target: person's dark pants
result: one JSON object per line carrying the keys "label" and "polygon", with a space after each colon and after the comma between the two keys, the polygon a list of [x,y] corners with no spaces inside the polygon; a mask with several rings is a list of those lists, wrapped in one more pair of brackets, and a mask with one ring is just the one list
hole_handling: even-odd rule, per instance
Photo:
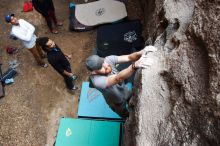
{"label": "person's dark pants", "polygon": [[70,77],[63,75],[65,83],[67,87],[67,88],[71,90],[73,88],[74,84],[73,83],[73,79]]}
{"label": "person's dark pants", "polygon": [[56,26],[57,24],[57,20],[55,15],[55,11],[54,10],[51,10],[47,11],[48,15],[43,17],[45,18],[45,19],[50,30],[51,30],[53,29],[52,20]]}
{"label": "person's dark pants", "polygon": [[110,102],[111,103],[107,102],[110,108],[119,115],[119,116],[123,118],[127,118],[129,116],[129,112],[127,108],[126,107],[126,102],[120,103],[121,104],[117,104]]}

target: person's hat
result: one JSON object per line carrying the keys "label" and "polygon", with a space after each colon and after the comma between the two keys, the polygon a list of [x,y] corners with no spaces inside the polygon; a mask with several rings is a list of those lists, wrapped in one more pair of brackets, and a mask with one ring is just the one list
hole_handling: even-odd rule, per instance
{"label": "person's hat", "polygon": [[86,63],[87,69],[91,71],[98,70],[102,68],[102,64],[104,63],[104,58],[102,58],[97,55],[92,55],[86,59]]}
{"label": "person's hat", "polygon": [[13,14],[9,14],[5,16],[5,20],[7,23],[11,22],[11,17],[16,16]]}

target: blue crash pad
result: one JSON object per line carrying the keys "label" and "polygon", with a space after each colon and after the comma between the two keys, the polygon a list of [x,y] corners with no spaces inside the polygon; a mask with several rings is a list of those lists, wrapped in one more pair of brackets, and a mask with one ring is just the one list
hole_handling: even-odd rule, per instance
{"label": "blue crash pad", "polygon": [[[83,82],[81,90],[79,105],[78,110],[78,117],[81,118],[86,118],[105,119],[121,120],[121,117],[113,111],[111,109],[106,102],[101,92],[94,88],[90,88],[89,86],[89,82]],[[131,89],[132,85],[133,84],[129,83],[128,84],[129,89]]]}
{"label": "blue crash pad", "polygon": [[122,126],[120,122],[99,121],[93,120],[78,119],[66,118],[62,118],[60,122],[60,123],[56,140],[55,146],[120,146],[121,144],[120,140],[121,134],[121,126]]}

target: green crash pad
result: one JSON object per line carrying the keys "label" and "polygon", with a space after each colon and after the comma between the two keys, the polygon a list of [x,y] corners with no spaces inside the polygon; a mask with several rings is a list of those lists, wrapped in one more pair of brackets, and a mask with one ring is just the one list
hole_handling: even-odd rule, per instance
{"label": "green crash pad", "polygon": [[79,119],[66,118],[62,118],[60,122],[56,141],[55,146],[120,146],[121,142],[120,143],[121,124],[120,122],[100,121],[93,120]]}

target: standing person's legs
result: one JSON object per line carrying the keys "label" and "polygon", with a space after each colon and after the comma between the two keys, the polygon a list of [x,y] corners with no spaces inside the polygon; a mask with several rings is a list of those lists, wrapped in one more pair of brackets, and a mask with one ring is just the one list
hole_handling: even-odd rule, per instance
{"label": "standing person's legs", "polygon": [[72,77],[70,77],[63,75],[64,79],[66,85],[69,90],[76,90],[79,88],[77,87],[73,84],[73,81],[77,79],[77,76],[74,80]]}
{"label": "standing person's legs", "polygon": [[47,25],[52,33],[56,34],[59,32],[57,30],[53,28],[52,21],[52,19],[49,13],[50,12],[46,12],[49,14],[47,15],[41,15],[45,18]]}
{"label": "standing person's legs", "polygon": [[57,19],[55,15],[55,11],[53,10],[49,10],[48,13],[50,17],[53,21],[56,26],[57,24]]}
{"label": "standing person's legs", "polygon": [[48,10],[48,12],[47,10],[48,16],[45,17],[44,15],[45,18],[47,23],[47,24],[50,29],[51,32],[55,34],[59,33],[58,32],[57,29],[54,28],[52,23],[52,19],[54,23],[56,26],[62,26],[62,23],[58,22],[57,21],[55,14],[55,11],[51,9],[52,10]]}
{"label": "standing person's legs", "polygon": [[64,25],[60,22],[58,22],[55,14],[55,10],[50,9],[52,10],[48,11],[49,14],[51,18],[56,26],[61,26]]}
{"label": "standing person's legs", "polygon": [[[53,25],[52,25],[52,18],[51,18],[50,14],[47,15],[47,16],[44,16],[45,19],[50,30],[52,33],[58,33],[58,31],[57,30],[53,29]],[[49,13],[49,12],[48,12]]]}
{"label": "standing person's legs", "polygon": [[[44,17],[47,24],[47,25],[52,33],[59,33],[55,30],[53,30],[52,22],[51,18],[49,14],[49,12],[44,12],[44,13],[40,11],[39,11],[36,9],[40,14]],[[45,11],[45,10],[44,9],[44,11]]]}
{"label": "standing person's legs", "polygon": [[46,54],[44,53],[43,52],[40,46],[36,45],[36,48],[38,53],[42,59],[45,58],[46,58]]}
{"label": "standing person's legs", "polygon": [[63,75],[65,83],[68,89],[70,89],[70,90],[74,87],[73,80],[72,78],[67,76]]}
{"label": "standing person's legs", "polygon": [[45,63],[41,57],[38,53],[36,46],[36,44],[33,48],[29,49],[28,49],[32,54],[39,65],[43,67],[45,66]]}
{"label": "standing person's legs", "polygon": [[42,15],[45,19],[48,26],[51,31],[52,28],[52,23],[51,19],[49,15]]}

